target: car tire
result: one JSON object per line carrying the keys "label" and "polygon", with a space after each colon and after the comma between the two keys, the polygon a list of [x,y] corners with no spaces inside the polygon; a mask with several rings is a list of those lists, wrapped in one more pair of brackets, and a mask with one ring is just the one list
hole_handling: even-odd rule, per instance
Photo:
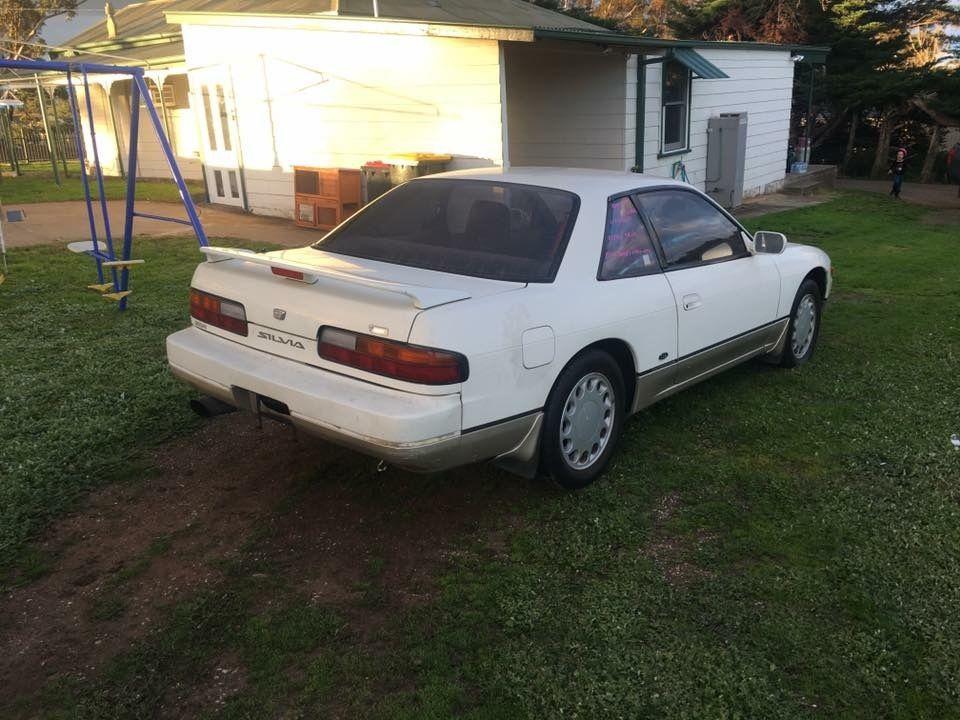
{"label": "car tire", "polygon": [[810,360],[814,353],[820,333],[822,306],[822,297],[819,285],[813,279],[806,279],[801,285],[794,300],[780,361],[781,367],[792,368],[801,366]]}
{"label": "car tire", "polygon": [[556,382],[545,407],[544,426],[541,441],[541,468],[561,486],[568,489],[579,489],[591,484],[603,473],[614,452],[624,420],[626,404],[623,376],[618,363],[608,354],[599,350],[590,350],[575,358],[561,373]]}

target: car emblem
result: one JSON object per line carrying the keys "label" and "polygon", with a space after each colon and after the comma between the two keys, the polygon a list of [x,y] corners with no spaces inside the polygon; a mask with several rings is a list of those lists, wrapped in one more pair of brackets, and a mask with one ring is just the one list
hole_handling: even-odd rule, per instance
{"label": "car emblem", "polygon": [[285,319],[286,315],[286,310],[279,308],[273,308],[273,317],[277,320],[281,321]]}

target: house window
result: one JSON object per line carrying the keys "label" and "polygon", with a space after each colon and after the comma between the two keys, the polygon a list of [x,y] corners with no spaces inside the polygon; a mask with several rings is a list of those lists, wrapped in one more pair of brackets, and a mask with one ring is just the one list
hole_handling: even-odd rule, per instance
{"label": "house window", "polygon": [[[176,93],[173,85],[166,81],[162,87],[163,97],[163,101],[161,104],[161,99],[160,90],[154,80],[148,80],[148,86],[153,104],[158,111],[162,108],[169,110],[178,108]],[[141,96],[141,107],[146,107],[144,99]]]}
{"label": "house window", "polygon": [[663,63],[662,74],[661,142],[661,153],[669,153],[686,150],[689,143],[689,120],[690,86],[691,75],[689,69],[675,60],[668,60]]}

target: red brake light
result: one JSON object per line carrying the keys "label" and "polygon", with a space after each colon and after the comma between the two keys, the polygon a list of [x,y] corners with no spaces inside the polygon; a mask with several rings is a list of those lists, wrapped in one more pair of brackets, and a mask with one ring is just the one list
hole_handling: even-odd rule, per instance
{"label": "red brake light", "polygon": [[190,288],[190,313],[192,317],[210,325],[244,336],[248,335],[248,329],[244,305],[196,289]]}
{"label": "red brake light", "polygon": [[274,275],[280,276],[300,281],[304,281],[304,273],[299,271],[292,270],[274,266],[271,266],[271,270]]}
{"label": "red brake light", "polygon": [[325,326],[321,331],[318,343],[318,353],[322,358],[369,372],[419,384],[442,385],[464,382],[468,376],[468,365],[466,357],[458,353],[411,345]]}

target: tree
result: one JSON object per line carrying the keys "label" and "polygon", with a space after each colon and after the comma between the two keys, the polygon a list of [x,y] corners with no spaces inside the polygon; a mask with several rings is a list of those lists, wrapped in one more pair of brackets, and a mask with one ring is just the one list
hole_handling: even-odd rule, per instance
{"label": "tree", "polygon": [[822,13],[820,3],[815,0],[711,0],[687,3],[673,0],[670,22],[677,37],[724,41],[757,41],[781,43],[801,43],[809,40],[818,15]]}
{"label": "tree", "polygon": [[44,25],[49,19],[60,16],[73,17],[78,4],[78,0],[0,0],[0,55],[9,59],[16,59],[34,57],[44,54],[44,50],[33,43],[42,43],[41,31]]}

